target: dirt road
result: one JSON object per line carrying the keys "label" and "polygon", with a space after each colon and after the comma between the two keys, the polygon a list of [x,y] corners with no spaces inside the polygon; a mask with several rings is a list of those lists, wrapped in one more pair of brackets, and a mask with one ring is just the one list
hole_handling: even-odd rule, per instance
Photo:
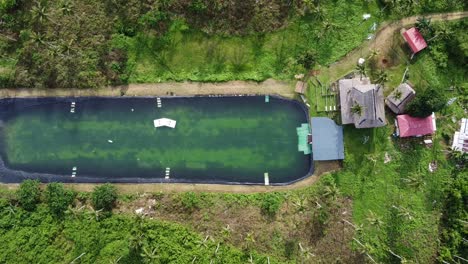
{"label": "dirt road", "polygon": [[[371,50],[378,50],[382,54],[386,54],[390,48],[392,43],[392,38],[396,32],[397,32],[402,28],[415,24],[420,16],[412,16],[396,21],[383,23],[378,30],[373,40],[364,43],[359,47],[355,49],[338,61],[328,67],[323,67],[320,69],[320,73],[317,77],[325,82],[330,81],[335,81],[354,69],[359,58],[366,58]],[[468,17],[468,12],[464,11],[465,12],[459,12],[445,13],[426,15],[426,18],[430,18],[433,21],[445,21],[456,20]]]}
{"label": "dirt road", "polygon": [[293,82],[281,81],[268,79],[263,82],[259,83],[251,81],[234,81],[219,83],[180,82],[171,82],[148,84],[131,84],[123,86],[111,87],[99,89],[63,89],[59,88],[55,89],[0,89],[0,98],[25,97],[46,97],[69,96],[157,96],[180,95],[186,96],[197,95],[222,94],[226,95],[249,94],[275,94],[290,98],[294,97],[294,86]]}

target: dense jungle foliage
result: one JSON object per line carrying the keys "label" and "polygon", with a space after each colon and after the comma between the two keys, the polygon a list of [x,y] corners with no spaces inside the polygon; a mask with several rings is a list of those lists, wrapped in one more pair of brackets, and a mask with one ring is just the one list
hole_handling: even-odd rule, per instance
{"label": "dense jungle foliage", "polygon": [[[413,14],[457,10],[463,9],[467,3],[461,0],[447,1],[430,0],[418,1],[366,1],[324,0],[256,1],[170,0],[92,1],[74,0],[44,1],[2,0],[0,7],[0,87],[76,87],[99,87],[134,82],[154,82],[164,80],[224,81],[233,79],[254,80],[263,80],[270,77],[288,78],[307,66],[302,59],[305,54],[317,54],[313,61],[325,65],[332,63],[361,43],[367,36],[372,23]],[[362,13],[371,13],[374,18],[363,23]]]}
{"label": "dense jungle foliage", "polygon": [[[223,242],[205,238],[181,225],[157,220],[150,220],[137,216],[113,214],[109,211],[95,209],[79,204],[87,199],[85,194],[80,194],[64,188],[62,184],[54,183],[48,184],[43,192],[40,188],[38,181],[26,180],[16,193],[2,193],[0,200],[0,263],[169,263],[209,263],[213,261],[223,263],[245,263],[250,259],[262,263],[281,263],[274,258],[257,254],[253,248],[237,249]],[[92,203],[99,206],[110,205],[108,197],[116,194],[113,186],[108,184],[97,187],[92,194]],[[31,196],[23,195],[27,193]]]}

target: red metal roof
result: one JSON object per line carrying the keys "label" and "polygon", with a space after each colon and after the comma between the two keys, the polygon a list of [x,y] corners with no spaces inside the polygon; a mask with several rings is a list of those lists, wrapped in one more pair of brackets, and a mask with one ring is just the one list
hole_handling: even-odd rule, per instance
{"label": "red metal roof", "polygon": [[425,118],[419,118],[408,116],[410,115],[398,115],[397,118],[399,132],[399,136],[402,137],[420,136],[432,134],[436,130],[435,123],[435,118],[433,114]]}
{"label": "red metal roof", "polygon": [[415,53],[416,53],[427,47],[427,43],[425,41],[423,37],[415,27],[414,27],[407,30],[403,33],[404,38],[411,48],[414,54]]}

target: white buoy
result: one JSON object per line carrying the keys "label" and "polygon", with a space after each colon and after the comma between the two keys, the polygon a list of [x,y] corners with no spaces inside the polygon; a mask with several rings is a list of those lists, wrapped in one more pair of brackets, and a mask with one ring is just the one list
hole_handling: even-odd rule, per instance
{"label": "white buoy", "polygon": [[108,140],[109,143],[113,143],[113,141],[112,140]]}

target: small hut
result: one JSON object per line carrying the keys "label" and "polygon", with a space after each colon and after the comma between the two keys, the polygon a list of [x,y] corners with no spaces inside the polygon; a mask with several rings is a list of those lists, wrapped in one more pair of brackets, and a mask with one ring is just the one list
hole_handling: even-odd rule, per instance
{"label": "small hut", "polygon": [[410,102],[415,98],[415,92],[414,90],[410,85],[406,83],[402,83],[386,98],[385,102],[388,107],[396,114],[400,114],[404,113],[406,105]]}
{"label": "small hut", "polygon": [[413,54],[415,54],[427,47],[427,43],[425,41],[423,37],[420,33],[417,28],[413,27],[403,32],[403,36],[406,42],[407,42],[411,49]]}
{"label": "small hut", "polygon": [[412,117],[408,115],[398,115],[395,121],[396,124],[397,134],[400,137],[419,137],[433,134],[436,130],[436,126],[435,115],[433,112],[430,116],[423,118]]}

